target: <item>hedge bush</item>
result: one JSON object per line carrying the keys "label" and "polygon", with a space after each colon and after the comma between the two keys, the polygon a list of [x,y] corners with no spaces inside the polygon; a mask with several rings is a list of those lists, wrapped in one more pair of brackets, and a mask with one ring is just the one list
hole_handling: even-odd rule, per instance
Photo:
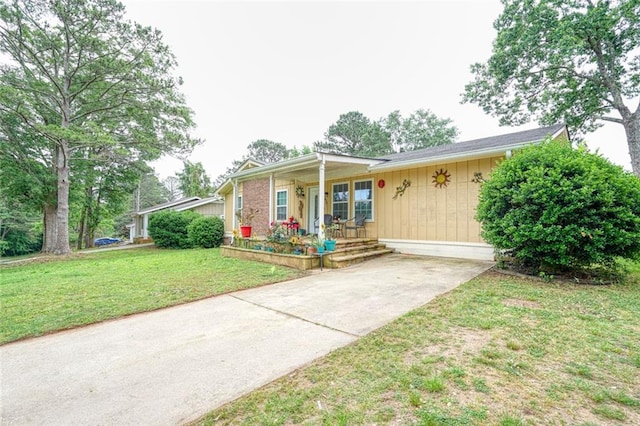
{"label": "hedge bush", "polygon": [[194,245],[205,248],[219,247],[223,243],[224,235],[224,223],[222,219],[218,217],[201,217],[194,220],[188,225],[187,230],[189,238]]}
{"label": "hedge bush", "polygon": [[161,211],[151,215],[149,219],[149,234],[157,246],[165,248],[174,248],[181,249],[194,247],[189,237],[187,229],[188,225],[193,221],[202,216],[192,211],[177,212],[175,211]]}
{"label": "hedge bush", "polygon": [[482,225],[482,236],[489,243],[513,257],[517,262],[541,271],[563,271],[593,266],[613,266],[617,257],[636,259],[640,257],[640,178],[611,163],[599,154],[590,153],[581,148],[573,149],[569,144],[547,141],[539,145],[526,148],[500,163],[481,187],[476,217]]}

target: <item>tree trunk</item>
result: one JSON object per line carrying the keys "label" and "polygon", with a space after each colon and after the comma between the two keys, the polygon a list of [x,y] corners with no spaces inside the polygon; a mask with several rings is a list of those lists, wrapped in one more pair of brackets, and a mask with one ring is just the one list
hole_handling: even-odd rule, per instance
{"label": "tree trunk", "polygon": [[55,205],[45,204],[44,209],[44,230],[42,250],[43,253],[54,253],[55,249],[57,230],[57,226],[56,217],[57,213]]}
{"label": "tree trunk", "polygon": [[69,242],[69,225],[68,221],[69,213],[69,168],[68,164],[69,152],[67,141],[60,141],[57,150],[57,165],[56,169],[57,175],[57,212],[56,217],[57,231],[54,254],[61,255],[71,253]]}
{"label": "tree trunk", "polygon": [[[92,205],[94,200],[88,198],[87,214],[86,218],[85,239],[85,248],[93,247],[93,243],[95,232],[94,220],[93,216],[94,214]],[[92,196],[92,191],[90,188],[87,196]]]}
{"label": "tree trunk", "polygon": [[636,112],[630,115],[628,119],[623,122],[628,144],[631,161],[632,171],[640,178],[640,111],[636,110]]}
{"label": "tree trunk", "polygon": [[82,249],[82,243],[84,236],[85,231],[86,211],[86,207],[83,207],[81,215],[79,222],[79,226],[78,237],[76,247],[77,251]]}

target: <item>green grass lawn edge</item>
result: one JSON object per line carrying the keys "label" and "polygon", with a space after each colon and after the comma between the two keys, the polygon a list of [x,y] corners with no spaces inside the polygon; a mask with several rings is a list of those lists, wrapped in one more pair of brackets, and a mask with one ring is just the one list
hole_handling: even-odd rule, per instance
{"label": "green grass lawn edge", "polygon": [[222,257],[219,248],[179,250],[160,249],[152,246],[132,249],[76,254],[64,257],[40,257],[27,261],[0,265],[0,344],[81,326],[172,306],[303,276],[303,272],[294,269],[258,262]]}

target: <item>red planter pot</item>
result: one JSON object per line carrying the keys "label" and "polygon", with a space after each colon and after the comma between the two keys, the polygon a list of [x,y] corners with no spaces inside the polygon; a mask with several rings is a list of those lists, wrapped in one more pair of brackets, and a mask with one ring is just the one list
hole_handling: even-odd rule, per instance
{"label": "red planter pot", "polygon": [[243,238],[247,238],[251,237],[252,230],[252,226],[240,226],[240,229],[241,235]]}

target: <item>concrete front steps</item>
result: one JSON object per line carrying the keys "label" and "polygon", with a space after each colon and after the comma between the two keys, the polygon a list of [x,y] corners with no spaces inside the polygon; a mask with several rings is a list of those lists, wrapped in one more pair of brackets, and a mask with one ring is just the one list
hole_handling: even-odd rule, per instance
{"label": "concrete front steps", "polygon": [[331,268],[341,268],[345,267],[391,253],[396,250],[387,248],[385,244],[379,243],[377,239],[359,238],[351,238],[347,239],[339,238],[336,241],[336,249],[332,252],[325,252],[324,259],[324,267]]}

